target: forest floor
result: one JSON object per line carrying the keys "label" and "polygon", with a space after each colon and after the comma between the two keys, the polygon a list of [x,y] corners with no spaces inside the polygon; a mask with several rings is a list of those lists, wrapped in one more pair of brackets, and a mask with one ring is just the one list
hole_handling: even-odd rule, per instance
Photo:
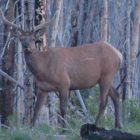
{"label": "forest floor", "polygon": [[[67,127],[67,131],[63,134],[61,134],[62,130],[62,128],[53,128],[45,124],[40,125],[33,128],[32,129],[28,126],[19,126],[13,125],[13,126],[6,129],[1,129],[0,132],[0,140],[40,140],[59,140],[57,139],[66,140],[81,140],[80,135],[80,128],[83,123],[79,118],[78,120],[75,116],[71,116],[72,119],[68,120],[69,124]],[[128,122],[124,124],[121,130],[122,132],[126,132],[134,134],[140,134],[140,122],[132,121],[134,122]],[[107,129],[112,129],[114,128],[113,123],[111,123],[107,120],[106,119],[103,123],[103,127]]]}
{"label": "forest floor", "polygon": [[[11,127],[4,129],[0,128],[0,140],[59,140],[57,139],[66,140],[81,140],[80,135],[80,129],[83,124],[87,123],[91,123],[95,122],[93,116],[97,116],[98,111],[98,107],[97,98],[96,100],[94,95],[94,99],[91,97],[85,98],[85,102],[89,112],[90,112],[89,119],[85,120],[81,117],[81,118],[76,114],[78,113],[73,112],[69,109],[68,108],[67,127],[66,133],[62,135],[62,128],[58,127],[54,128],[46,124],[43,124],[35,127],[31,129],[29,126],[19,126],[17,125],[15,120],[11,116],[10,121]],[[131,101],[128,101],[124,104],[125,108],[123,111],[122,122],[123,122],[122,129],[119,131],[140,135],[140,109],[135,102],[136,101],[129,100]],[[107,108],[107,110],[106,114],[102,122],[101,127],[103,127],[107,129],[113,129],[114,127],[114,115],[111,106]],[[80,107],[77,102],[76,106],[78,111]],[[76,101],[77,100],[73,101],[76,102]]]}
{"label": "forest floor", "polygon": [[[82,124],[83,123],[79,124],[79,123],[74,126],[75,127],[71,126],[72,127],[67,129],[69,130],[63,134],[59,134],[63,131],[62,130],[61,128],[52,128],[47,125],[41,125],[32,129],[26,126],[14,127],[13,127],[6,129],[1,129],[0,132],[0,140],[40,140],[59,140],[57,139],[66,140],[81,140],[80,135],[80,127]],[[140,123],[129,124],[129,122],[127,125],[123,127],[121,131],[126,132],[132,133],[135,134],[140,134]]]}

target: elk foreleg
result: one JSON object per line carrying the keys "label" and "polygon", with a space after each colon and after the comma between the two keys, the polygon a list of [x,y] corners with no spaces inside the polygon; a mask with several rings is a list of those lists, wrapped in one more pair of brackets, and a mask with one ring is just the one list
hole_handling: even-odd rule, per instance
{"label": "elk foreleg", "polygon": [[68,104],[68,100],[69,90],[68,89],[65,89],[61,90],[59,97],[60,97],[60,111],[62,119],[61,117],[61,119],[62,127],[65,128],[66,126],[65,119],[66,121],[66,113]]}
{"label": "elk foreleg", "polygon": [[31,122],[31,126],[34,126],[37,118],[40,110],[46,98],[45,99],[46,95],[46,94],[40,90],[38,90],[37,96],[37,100],[35,104],[34,112],[33,117]]}

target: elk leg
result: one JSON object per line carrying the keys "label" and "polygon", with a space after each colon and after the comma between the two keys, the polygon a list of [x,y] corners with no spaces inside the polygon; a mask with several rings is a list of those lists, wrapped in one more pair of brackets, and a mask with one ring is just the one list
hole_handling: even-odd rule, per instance
{"label": "elk leg", "polygon": [[103,117],[107,103],[107,100],[109,91],[111,84],[112,81],[110,77],[105,77],[102,79],[101,80],[99,84],[100,88],[100,103],[99,110],[95,123],[97,126],[99,125],[102,117]]}
{"label": "elk leg", "polygon": [[112,86],[109,91],[109,95],[111,98],[113,102],[115,111],[115,127],[117,128],[121,128],[120,117],[120,103],[119,98],[120,100],[119,95],[116,90],[116,88],[115,90]]}
{"label": "elk leg", "polygon": [[31,122],[31,126],[34,126],[37,118],[40,110],[45,100],[45,96],[44,92],[43,92],[40,90],[38,90],[37,96],[37,100],[35,104],[34,112],[33,117]]}
{"label": "elk leg", "polygon": [[62,127],[65,128],[66,126],[65,121],[66,117],[66,113],[67,109],[68,101],[69,90],[67,89],[64,90],[64,88],[60,93],[60,110],[62,119],[61,117],[62,125]]}

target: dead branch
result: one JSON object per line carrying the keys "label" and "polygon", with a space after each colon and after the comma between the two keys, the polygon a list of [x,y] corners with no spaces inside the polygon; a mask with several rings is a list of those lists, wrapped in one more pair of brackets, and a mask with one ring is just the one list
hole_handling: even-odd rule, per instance
{"label": "dead branch", "polygon": [[84,140],[95,140],[93,139],[98,140],[138,140],[140,139],[140,135],[136,135],[124,132],[122,132],[118,130],[113,129],[109,130],[102,128],[97,127],[93,124],[85,124],[81,126],[80,134],[83,139]]}
{"label": "dead branch", "polygon": [[23,91],[24,89],[24,87],[23,86],[18,83],[20,82],[18,82],[13,78],[6,73],[0,69],[0,76],[1,74],[4,78],[5,77],[10,81],[16,84],[16,86],[20,87]]}

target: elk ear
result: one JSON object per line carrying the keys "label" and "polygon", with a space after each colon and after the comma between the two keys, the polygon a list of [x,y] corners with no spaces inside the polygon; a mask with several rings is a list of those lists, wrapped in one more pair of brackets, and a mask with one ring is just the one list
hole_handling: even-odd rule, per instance
{"label": "elk ear", "polygon": [[17,33],[15,29],[11,27],[8,28],[10,29],[8,29],[12,36],[17,37],[18,37]]}
{"label": "elk ear", "polygon": [[10,28],[10,32],[12,36],[17,37],[18,37],[17,32],[14,30],[16,29]]}
{"label": "elk ear", "polygon": [[10,30],[11,33],[14,37],[21,38],[22,34],[23,34],[23,31],[16,30],[16,29],[11,27]]}

